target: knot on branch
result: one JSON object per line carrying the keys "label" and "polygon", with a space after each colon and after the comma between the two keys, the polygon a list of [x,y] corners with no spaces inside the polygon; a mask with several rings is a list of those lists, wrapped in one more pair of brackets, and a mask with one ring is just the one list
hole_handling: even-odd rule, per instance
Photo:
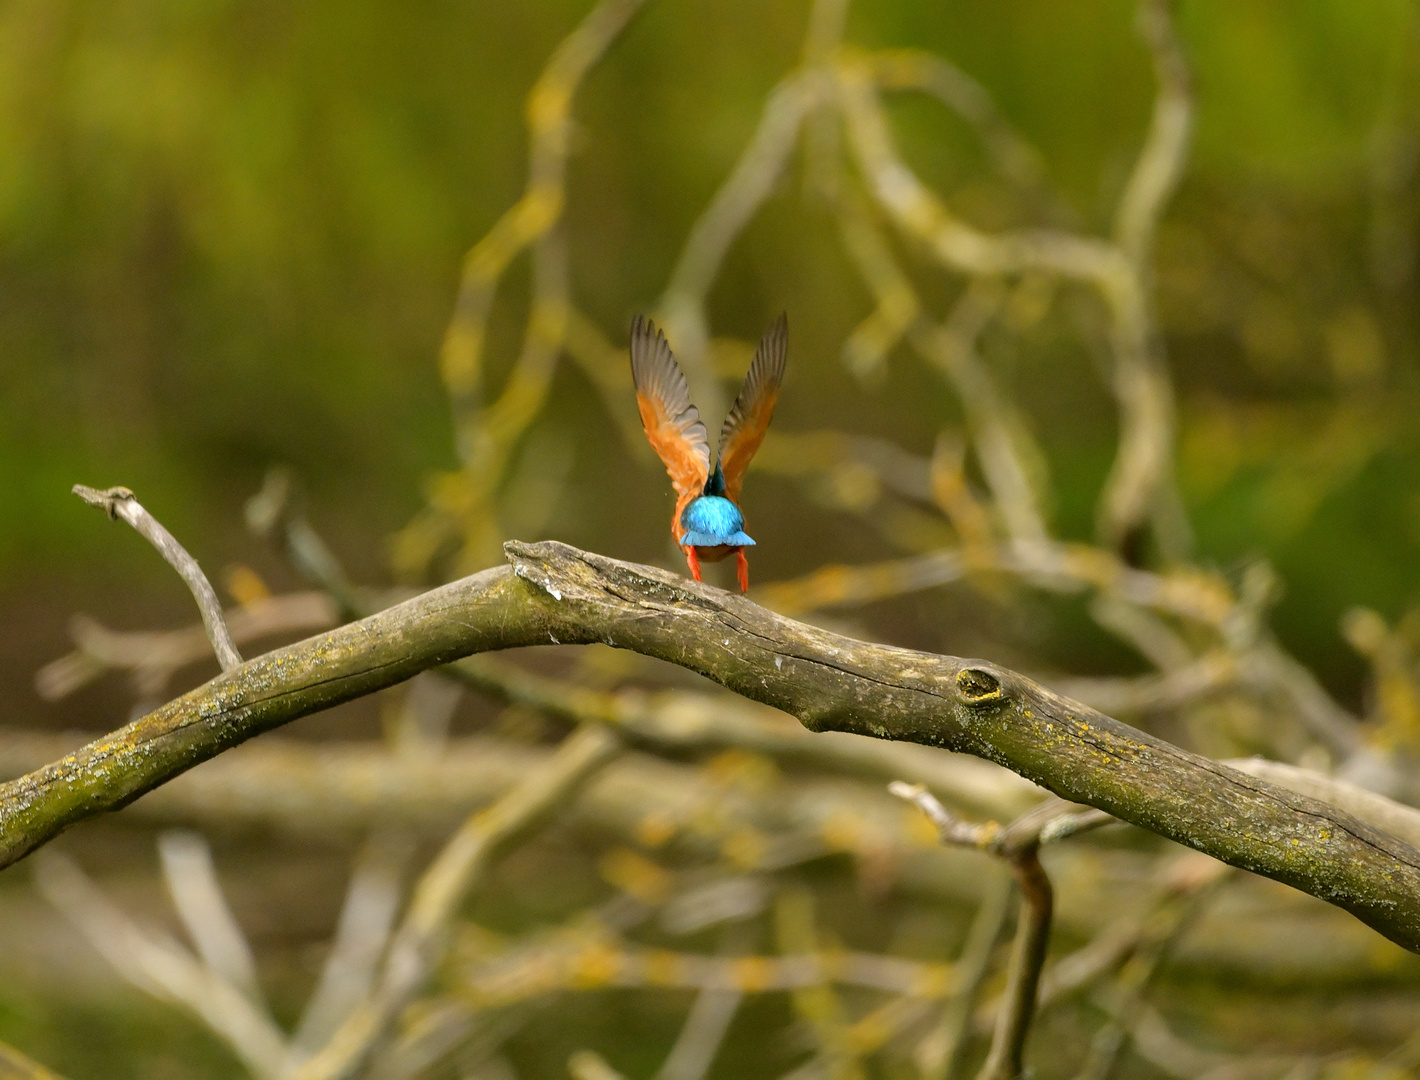
{"label": "knot on branch", "polygon": [[988,671],[980,668],[965,668],[959,672],[956,678],[957,689],[968,704],[977,705],[986,704],[1004,699],[1004,694],[999,679]]}

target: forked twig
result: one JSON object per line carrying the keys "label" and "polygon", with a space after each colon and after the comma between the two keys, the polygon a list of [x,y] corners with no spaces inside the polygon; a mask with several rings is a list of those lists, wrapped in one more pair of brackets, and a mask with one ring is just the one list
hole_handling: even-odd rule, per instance
{"label": "forked twig", "polygon": [[888,787],[893,794],[918,806],[935,824],[944,843],[988,851],[1006,860],[1023,895],[1009,967],[1003,1007],[999,1012],[990,1050],[977,1080],[1014,1080],[1022,1074],[1023,1050],[1036,1004],[1037,989],[1048,946],[1053,909],[1053,888],[1038,858],[1040,846],[1110,822],[1111,816],[1097,809],[1083,808],[1061,801],[1050,802],[1030,811],[1005,828],[994,822],[979,824],[965,822],[951,814],[934,796],[921,787],[896,781]]}

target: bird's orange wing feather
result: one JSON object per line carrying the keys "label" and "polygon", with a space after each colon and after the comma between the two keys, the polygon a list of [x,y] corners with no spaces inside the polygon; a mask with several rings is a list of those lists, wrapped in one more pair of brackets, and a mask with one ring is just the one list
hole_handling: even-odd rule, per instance
{"label": "bird's orange wing feather", "polygon": [[678,541],[680,516],[686,504],[701,494],[709,474],[708,434],[695,406],[690,403],[688,384],[673,356],[664,335],[650,320],[638,315],[633,322],[631,333],[631,361],[639,411],[648,440],[664,463],[678,497],[672,523],[672,534]]}
{"label": "bird's orange wing feather", "polygon": [[787,319],[782,313],[764,334],[738,396],[722,428],[719,444],[719,463],[724,475],[726,496],[737,503],[749,462],[761,444],[773,415],[787,360]]}

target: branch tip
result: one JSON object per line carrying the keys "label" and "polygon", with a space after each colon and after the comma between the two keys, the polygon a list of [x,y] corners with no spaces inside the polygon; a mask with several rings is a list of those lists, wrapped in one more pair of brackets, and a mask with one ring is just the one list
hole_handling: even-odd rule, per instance
{"label": "branch tip", "polygon": [[212,586],[196,561],[158,520],[139,503],[132,489],[117,486],[102,491],[76,483],[71,490],[88,504],[104,510],[111,519],[121,518],[149,541],[184,580],[198,605],[209,638],[224,673],[240,666],[243,661],[232,641],[220,603]]}
{"label": "branch tip", "polygon": [[121,503],[136,501],[136,497],[130,489],[119,485],[102,491],[82,484],[75,484],[70,490],[88,505],[103,510],[112,521],[118,518],[118,508]]}

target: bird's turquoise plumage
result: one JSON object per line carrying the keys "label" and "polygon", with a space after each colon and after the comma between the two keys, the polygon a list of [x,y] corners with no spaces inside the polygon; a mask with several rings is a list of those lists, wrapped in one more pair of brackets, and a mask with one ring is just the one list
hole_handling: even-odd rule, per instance
{"label": "bird's turquoise plumage", "polygon": [[723,545],[736,547],[753,546],[756,542],[743,532],[744,518],[738,507],[728,499],[719,495],[703,495],[688,503],[679,520],[684,531],[678,542],[683,546],[712,547]]}

